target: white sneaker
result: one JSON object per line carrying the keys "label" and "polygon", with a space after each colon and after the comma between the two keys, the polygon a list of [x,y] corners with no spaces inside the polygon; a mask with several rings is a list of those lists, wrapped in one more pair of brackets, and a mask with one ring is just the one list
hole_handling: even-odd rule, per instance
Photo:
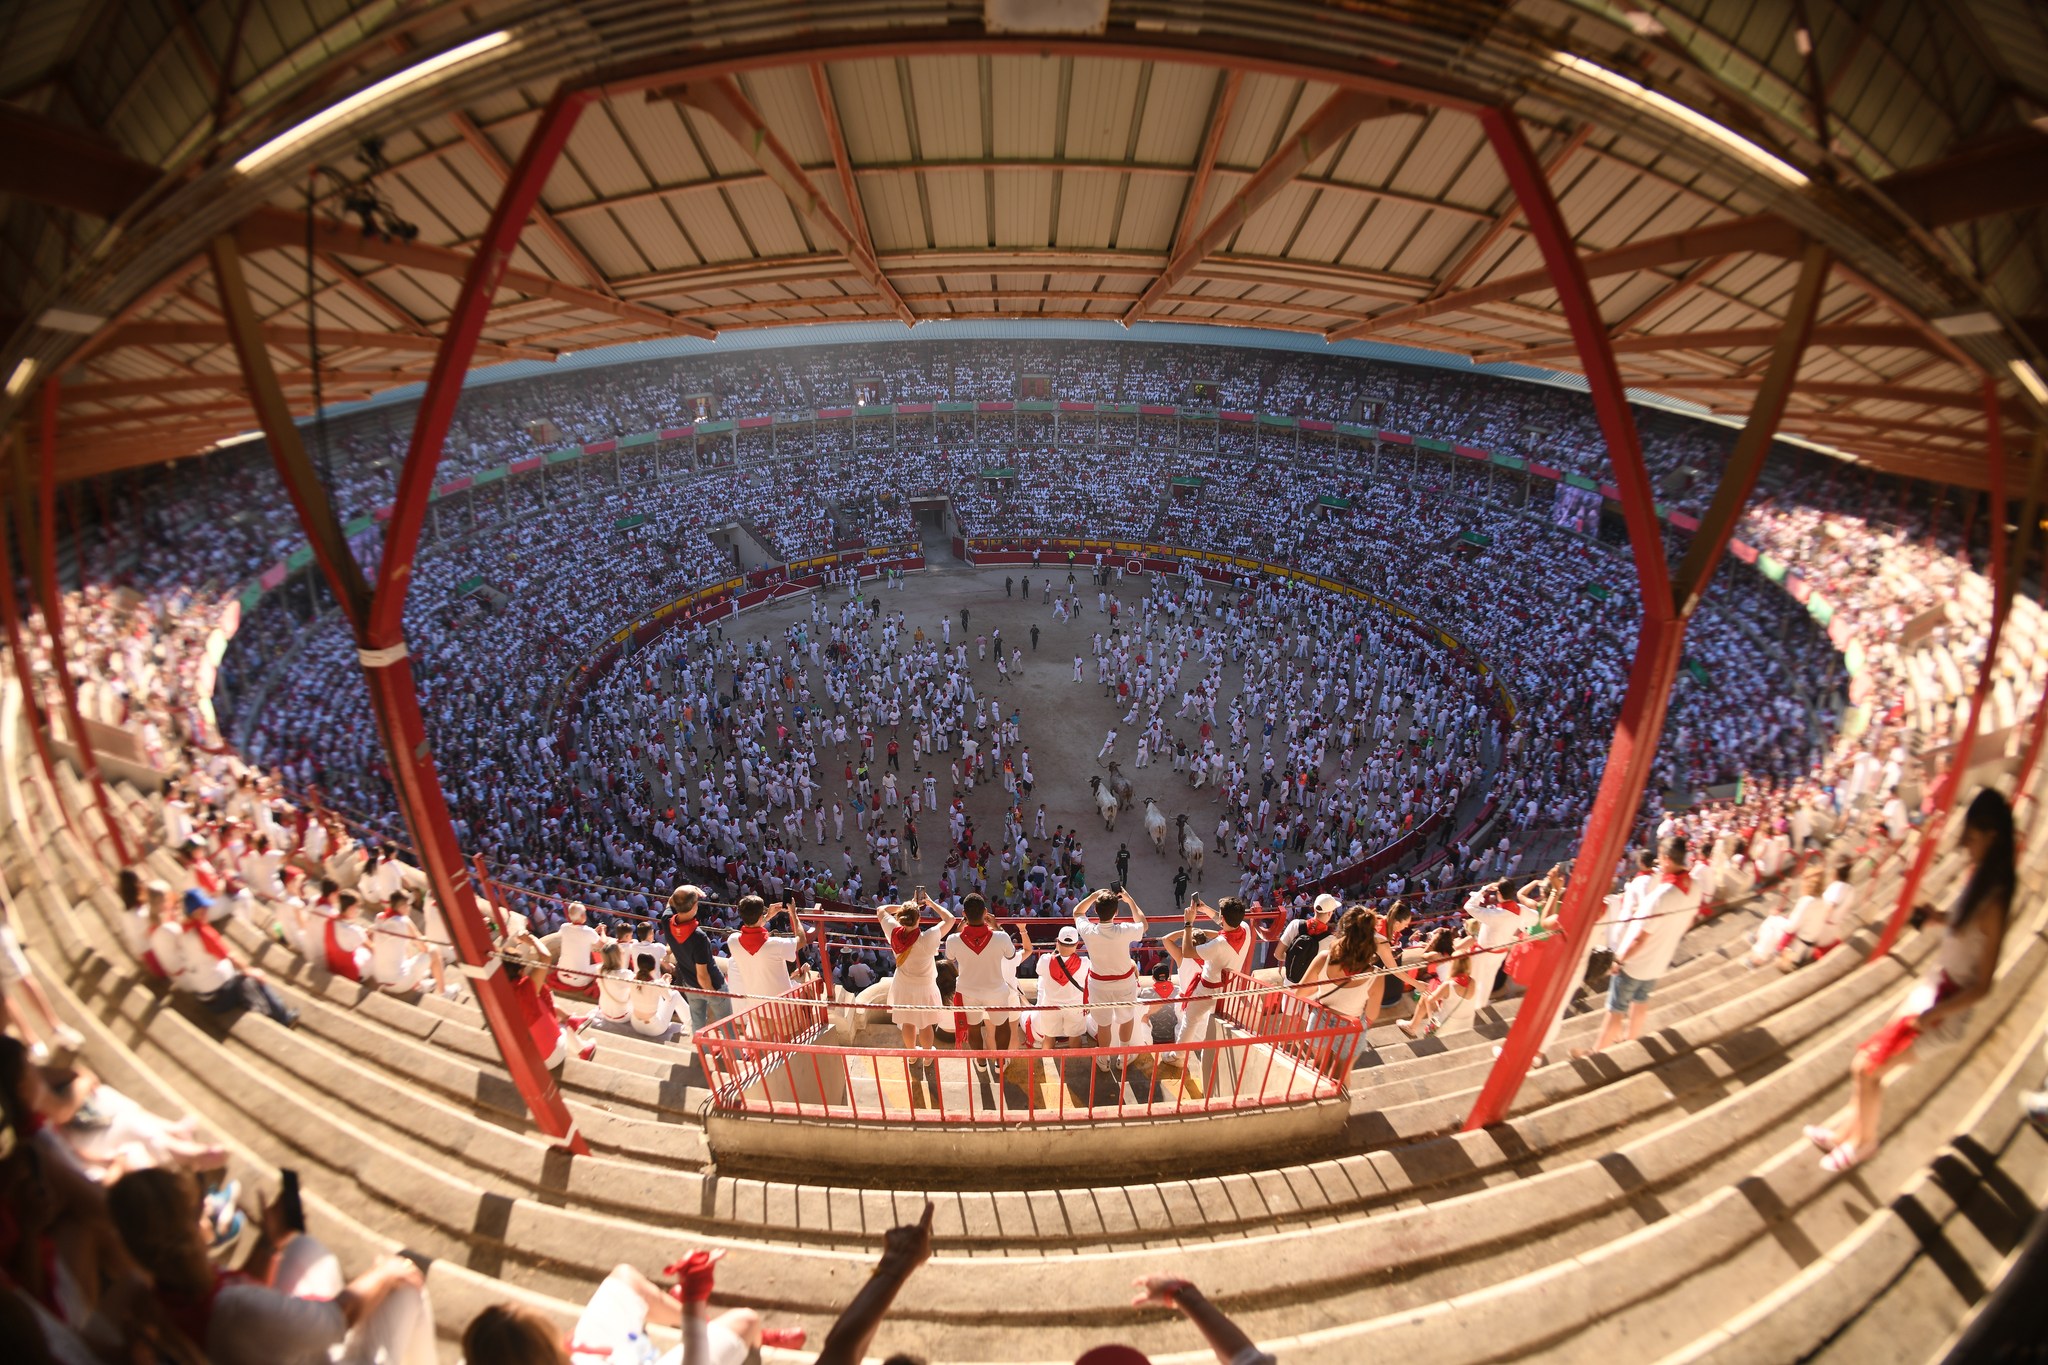
{"label": "white sneaker", "polygon": [[60,1024],[53,1031],[53,1038],[60,1049],[74,1052],[82,1048],[85,1038],[80,1032],[70,1026]]}

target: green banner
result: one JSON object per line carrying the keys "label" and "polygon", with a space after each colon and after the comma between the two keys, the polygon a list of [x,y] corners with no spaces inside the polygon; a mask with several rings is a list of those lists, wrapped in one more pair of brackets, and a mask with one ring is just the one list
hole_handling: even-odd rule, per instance
{"label": "green banner", "polygon": [[315,556],[311,547],[307,545],[292,551],[285,561],[286,569],[292,573],[313,563]]}
{"label": "green banner", "polygon": [[1687,659],[1684,663],[1684,668],[1687,674],[1697,683],[1702,686],[1710,685],[1710,676],[1704,665],[1695,660]]}
{"label": "green banner", "polygon": [[1173,487],[1200,489],[1206,486],[1206,480],[1203,476],[1184,475],[1172,477],[1171,483]]}
{"label": "green banner", "polygon": [[1438,454],[1451,454],[1454,450],[1454,443],[1428,438],[1417,437],[1413,443],[1416,448]]}
{"label": "green banner", "polygon": [[1317,500],[1318,505],[1334,509],[1347,511],[1351,509],[1352,503],[1348,498],[1328,494],[1320,496]]}
{"label": "green banner", "polygon": [[476,591],[484,586],[485,580],[482,574],[477,574],[464,579],[457,583],[453,591],[456,597],[464,597]]}
{"label": "green banner", "polygon": [[376,525],[376,517],[372,514],[365,514],[350,521],[343,528],[345,537],[353,538],[364,533]]}
{"label": "green banner", "polygon": [[1596,481],[1583,475],[1575,473],[1567,473],[1563,478],[1564,483],[1569,486],[1586,491],[1598,491],[1599,487]]}
{"label": "green banner", "polygon": [[571,447],[549,452],[545,457],[547,465],[554,465],[580,459],[584,453],[580,447]]}
{"label": "green banner", "polygon": [[633,529],[645,524],[648,520],[647,515],[636,513],[616,519],[614,523],[614,531],[623,531]]}
{"label": "green banner", "polygon": [[1824,627],[1831,623],[1834,612],[1832,604],[1817,594],[1809,596],[1806,605],[1810,615],[1817,623]]}
{"label": "green banner", "polygon": [[1589,582],[1581,586],[1581,591],[1598,601],[1605,602],[1611,598],[1613,592],[1606,586],[1598,582]]}
{"label": "green banner", "polygon": [[502,465],[494,468],[481,471],[475,474],[472,481],[474,485],[483,485],[503,479],[509,474],[509,466]]}
{"label": "green banner", "polygon": [[660,438],[660,432],[644,432],[620,438],[617,443],[618,447],[623,448],[634,447],[656,443]]}
{"label": "green banner", "polygon": [[1013,480],[1019,477],[1017,468],[1011,467],[982,469],[978,477],[990,480]]}
{"label": "green banner", "polygon": [[1470,530],[1462,531],[1459,537],[1460,542],[1466,545],[1478,548],[1487,548],[1493,544],[1493,537],[1485,533]]}
{"label": "green banner", "polygon": [[1770,581],[1783,584],[1788,574],[1788,566],[1768,553],[1762,553],[1757,560],[1757,569]]}
{"label": "green banner", "polygon": [[1489,458],[1491,465],[1515,471],[1526,471],[1528,462],[1519,458],[1494,452]]}

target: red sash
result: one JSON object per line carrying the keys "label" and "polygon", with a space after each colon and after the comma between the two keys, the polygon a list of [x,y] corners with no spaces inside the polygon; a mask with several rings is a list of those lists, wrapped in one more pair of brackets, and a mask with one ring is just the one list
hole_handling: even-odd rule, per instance
{"label": "red sash", "polygon": [[342,950],[338,941],[337,929],[341,922],[338,916],[326,919],[324,930],[324,945],[326,964],[331,973],[358,982],[362,979],[353,953]]}

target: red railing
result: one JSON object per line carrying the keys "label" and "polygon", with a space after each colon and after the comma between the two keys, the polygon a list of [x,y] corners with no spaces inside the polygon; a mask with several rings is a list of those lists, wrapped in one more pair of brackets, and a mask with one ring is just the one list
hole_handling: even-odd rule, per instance
{"label": "red railing", "polygon": [[[828,1010],[820,980],[701,1029],[694,1040],[717,1113],[842,1121],[980,1125],[1148,1120],[1304,1104],[1343,1097],[1362,1034],[1362,1024],[1281,989],[1234,976],[1215,1003],[1214,1036],[1174,1044],[1012,1049],[864,1047],[818,1044]],[[1135,1009],[1175,1008],[1174,1003],[1140,999]],[[966,1028],[954,1020],[955,1044],[965,1043]],[[1141,1017],[1138,1027],[1149,1037],[1150,1024]]]}

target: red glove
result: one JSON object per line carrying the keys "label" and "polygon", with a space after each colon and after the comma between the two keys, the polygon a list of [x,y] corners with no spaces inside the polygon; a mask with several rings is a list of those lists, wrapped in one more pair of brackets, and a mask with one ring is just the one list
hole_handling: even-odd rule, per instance
{"label": "red glove", "polygon": [[715,1265],[724,1252],[698,1250],[690,1253],[683,1259],[664,1268],[664,1275],[677,1278],[677,1283],[670,1292],[686,1304],[704,1304],[714,1291]]}

